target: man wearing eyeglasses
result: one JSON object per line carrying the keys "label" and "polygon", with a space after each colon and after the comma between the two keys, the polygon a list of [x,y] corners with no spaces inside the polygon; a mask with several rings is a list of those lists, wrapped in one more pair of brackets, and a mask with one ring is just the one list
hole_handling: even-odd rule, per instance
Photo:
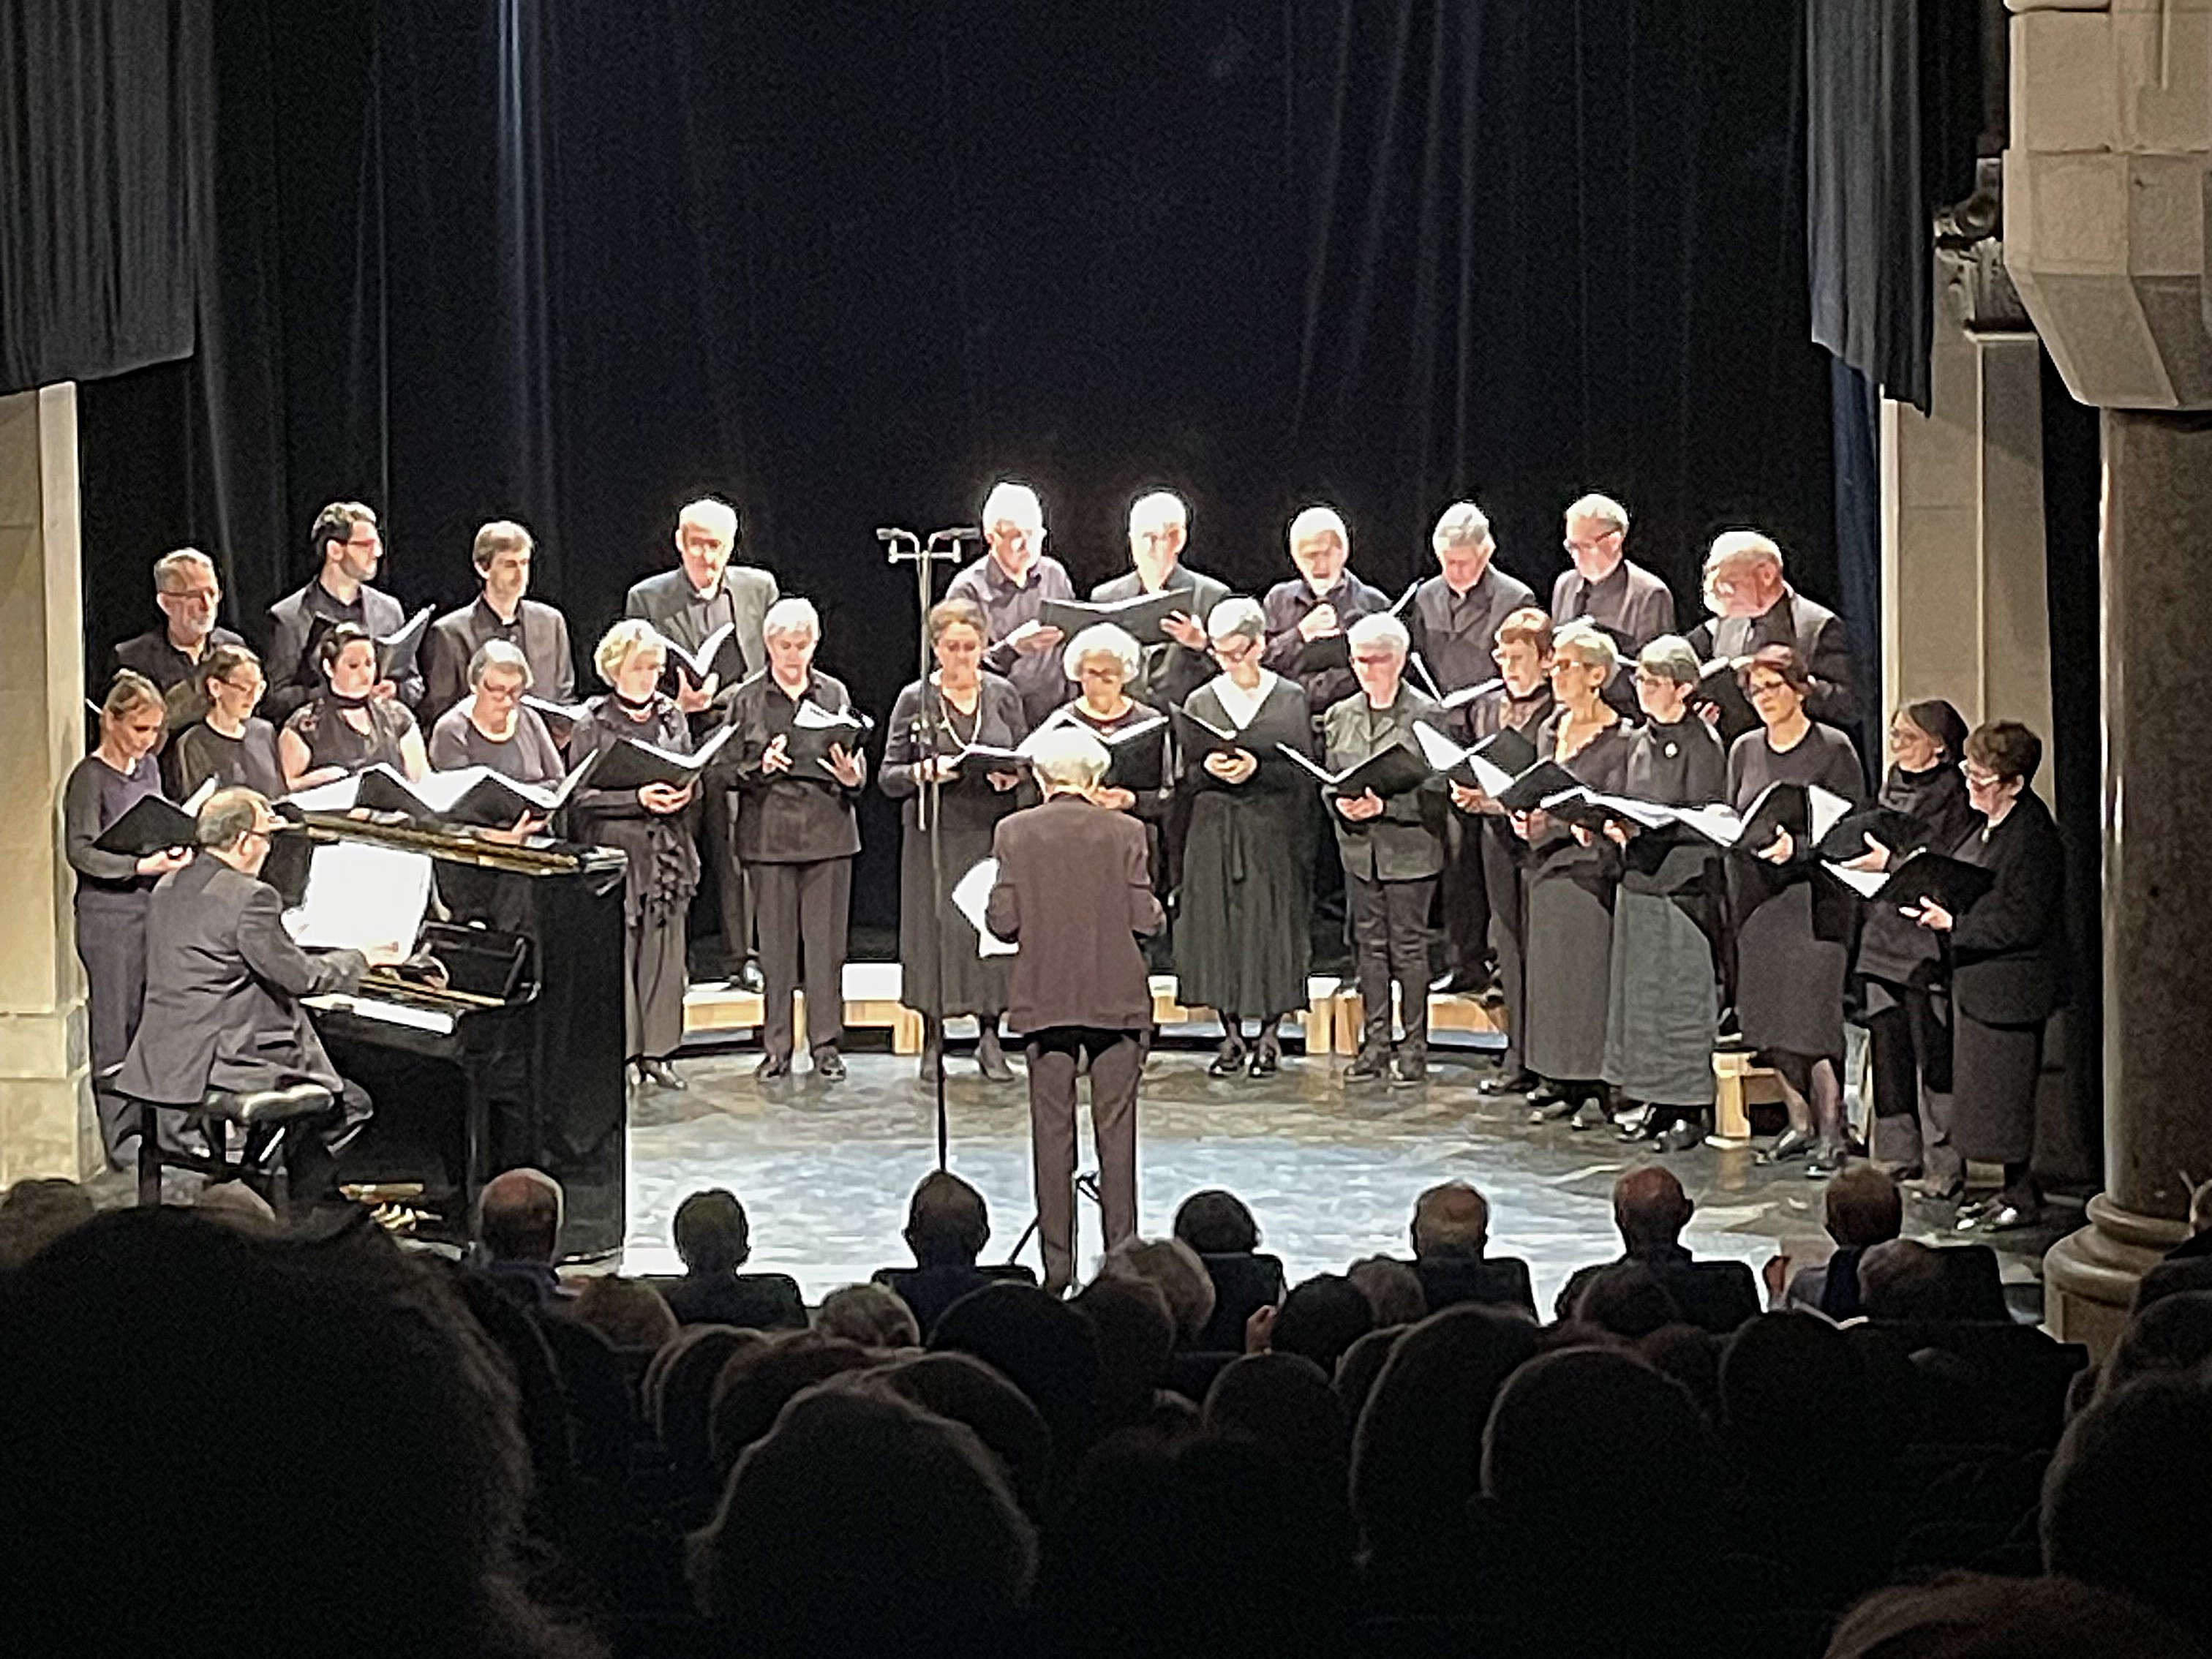
{"label": "man wearing eyeglasses", "polygon": [[1675,631],[1673,595],[1658,576],[1626,558],[1624,548],[1630,520],[1626,509],[1609,496],[1590,493],[1571,503],[1565,514],[1565,547],[1573,568],[1559,575],[1554,586],[1550,611],[1556,625],[1587,619],[1613,638],[1622,660],[1630,662],[1656,636]]}
{"label": "man wearing eyeglasses", "polygon": [[[1784,578],[1783,554],[1776,542],[1755,530],[1735,530],[1716,537],[1704,564],[1703,582],[1710,618],[1686,636],[1702,660],[1724,657],[1741,666],[1763,647],[1789,646],[1806,666],[1809,683],[1805,710],[1812,718],[1851,733],[1858,718],[1853,687],[1853,665],[1847,629],[1835,612],[1798,592]],[[1755,723],[1741,714],[1730,720],[1724,708],[1719,726],[1723,738],[1732,740]]]}
{"label": "man wearing eyeglasses", "polygon": [[[208,556],[195,548],[182,548],[164,555],[153,564],[156,605],[165,617],[165,623],[115,646],[115,667],[131,670],[151,680],[166,696],[195,679],[208,651],[216,645],[244,643],[240,635],[216,623],[222,594],[216,567]],[[172,707],[172,729],[181,723]]]}
{"label": "man wearing eyeglasses", "polygon": [[1094,588],[1090,597],[1093,604],[1110,604],[1170,591],[1187,594],[1187,603],[1162,624],[1169,641],[1144,647],[1140,683],[1130,690],[1142,700],[1161,707],[1181,702],[1213,676],[1204,623],[1214,606],[1231,595],[1226,584],[1183,566],[1182,557],[1188,536],[1188,511],[1182,499],[1170,492],[1158,489],[1138,498],[1128,513],[1128,538],[1133,569]]}
{"label": "man wearing eyeglasses", "polygon": [[[314,648],[332,628],[349,622],[378,640],[398,633],[407,620],[400,600],[370,584],[380,568],[383,548],[375,512],[359,501],[338,501],[327,506],[318,514],[309,539],[319,568],[304,587],[271,605],[272,641],[264,665],[268,684],[264,714],[279,727],[290,714],[323,690],[323,676],[314,659]],[[422,702],[424,681],[412,666],[399,680],[379,682],[370,695],[379,697],[396,696],[411,709]]]}

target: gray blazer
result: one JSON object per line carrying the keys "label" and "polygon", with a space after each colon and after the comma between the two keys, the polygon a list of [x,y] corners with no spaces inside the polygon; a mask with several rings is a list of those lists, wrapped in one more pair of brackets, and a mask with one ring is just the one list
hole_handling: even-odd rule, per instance
{"label": "gray blazer", "polygon": [[[501,631],[498,618],[481,597],[432,621],[422,645],[422,659],[426,687],[418,716],[426,729],[469,695],[468,668],[477,648]],[[550,605],[525,598],[518,612],[519,644],[531,668],[532,695],[565,705],[574,702],[574,667],[568,625],[563,613]]]}
{"label": "gray blazer", "polygon": [[[1218,672],[1209,655],[1172,641],[1144,647],[1139,684],[1129,688],[1131,695],[1161,707],[1182,702]],[[1188,591],[1191,598],[1184,609],[1202,628],[1213,607],[1231,595],[1226,584],[1179,563],[1166,584],[1167,591]],[[1138,574],[1133,570],[1094,587],[1090,596],[1091,603],[1106,604],[1137,599],[1143,591]]]}
{"label": "gray blazer", "polygon": [[1815,720],[1850,732],[1858,720],[1853,660],[1847,629],[1834,611],[1788,588],[1773,607],[1759,617],[1713,618],[1701,624],[1686,637],[1702,658],[1745,659],[1769,643],[1790,644],[1811,680],[1805,711]]}
{"label": "gray blazer", "polygon": [[[724,569],[719,601],[701,605],[688,577],[680,568],[645,578],[630,586],[626,599],[624,617],[646,619],[685,650],[695,650],[720,623],[720,596],[726,598],[746,675],[757,673],[765,665],[765,647],[761,625],[767,611],[781,595],[775,576],[762,568],[732,562]],[[734,683],[732,677],[724,676],[723,690]]]}
{"label": "gray blazer", "polygon": [[189,865],[162,878],[149,897],[146,927],[147,987],[141,1020],[117,1087],[131,1098],[167,1103],[196,1104],[208,1089],[258,1090],[312,1081],[336,1091],[341,1082],[298,998],[357,988],[366,969],[365,957],[352,950],[312,955],[294,944],[281,925],[281,902],[276,889],[204,852]]}
{"label": "gray blazer", "polygon": [[[280,730],[289,715],[320,693],[325,683],[320,670],[309,656],[308,647],[317,633],[317,615],[308,604],[310,583],[278,600],[270,610],[271,640],[264,668],[268,689],[260,714]],[[383,637],[398,632],[408,620],[405,608],[397,598],[366,583],[361,588],[364,627],[372,636]],[[418,650],[416,667],[398,683],[398,698],[411,709],[421,701],[423,687]]]}
{"label": "gray blazer", "polygon": [[986,919],[992,933],[1018,944],[1012,971],[1008,1011],[1014,1030],[1027,1034],[1058,1026],[1126,1030],[1150,1029],[1152,1006],[1145,960],[1136,940],[1162,930],[1165,918],[1151,882],[1146,826],[1134,817],[1063,794],[1000,821],[993,837],[999,876],[988,900]]}
{"label": "gray blazer", "polygon": [[[1443,780],[1437,776],[1414,790],[1387,798],[1381,816],[1358,823],[1345,818],[1327,799],[1324,809],[1335,833],[1342,866],[1346,873],[1370,881],[1416,880],[1437,876],[1443,868],[1446,796]],[[1395,742],[1419,752],[1413,726],[1417,720],[1438,721],[1439,705],[1411,684],[1402,684],[1389,713],[1388,733],[1379,744],[1369,741],[1366,696],[1360,691],[1332,705],[1322,717],[1326,765],[1334,772],[1360,763]]]}

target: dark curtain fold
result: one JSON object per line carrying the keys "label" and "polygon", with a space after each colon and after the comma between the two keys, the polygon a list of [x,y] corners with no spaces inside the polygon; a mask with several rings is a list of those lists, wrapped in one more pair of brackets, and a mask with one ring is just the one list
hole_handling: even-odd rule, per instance
{"label": "dark curtain fold", "polygon": [[1887,711],[1881,708],[1879,690],[1883,685],[1881,556],[1882,496],[1879,456],[1879,396],[1863,375],[1838,358],[1830,360],[1835,477],[1835,530],[1838,569],[1838,608],[1846,625],[1862,686],[1866,687],[1856,740],[1870,782],[1878,782],[1886,767]]}

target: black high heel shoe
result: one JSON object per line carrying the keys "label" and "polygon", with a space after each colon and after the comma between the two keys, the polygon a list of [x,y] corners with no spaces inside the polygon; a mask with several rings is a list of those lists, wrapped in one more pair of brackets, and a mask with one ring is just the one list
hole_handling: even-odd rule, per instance
{"label": "black high heel shoe", "polygon": [[1248,1073],[1253,1078],[1263,1078],[1275,1075],[1280,1070],[1281,1053],[1279,1037],[1271,1030],[1261,1037],[1252,1051]]}
{"label": "black high heel shoe", "polygon": [[1224,1079],[1240,1074],[1244,1068],[1248,1052],[1241,1036],[1232,1036],[1224,1039],[1218,1047],[1216,1056],[1207,1067],[1207,1074],[1212,1078]]}

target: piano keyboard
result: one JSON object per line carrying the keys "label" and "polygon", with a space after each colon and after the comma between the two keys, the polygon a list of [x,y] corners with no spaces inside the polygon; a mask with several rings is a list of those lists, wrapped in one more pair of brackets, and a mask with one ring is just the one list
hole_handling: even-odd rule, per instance
{"label": "piano keyboard", "polygon": [[338,993],[304,998],[305,1006],[321,1010],[341,1010],[362,1017],[431,1032],[449,1035],[455,1030],[455,1018],[452,1012],[381,1000]]}

